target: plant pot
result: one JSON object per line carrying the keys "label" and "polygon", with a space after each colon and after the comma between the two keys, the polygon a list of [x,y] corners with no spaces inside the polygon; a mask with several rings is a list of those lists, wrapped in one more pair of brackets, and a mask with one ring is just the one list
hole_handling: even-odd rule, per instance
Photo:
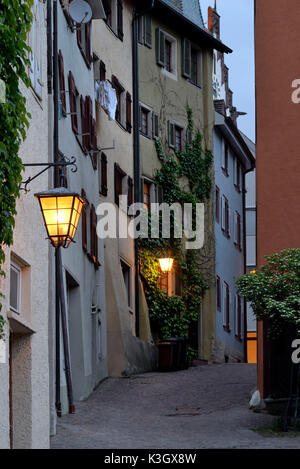
{"label": "plant pot", "polygon": [[167,342],[162,342],[158,344],[159,356],[159,371],[165,372],[169,372],[173,370],[174,345],[173,343]]}

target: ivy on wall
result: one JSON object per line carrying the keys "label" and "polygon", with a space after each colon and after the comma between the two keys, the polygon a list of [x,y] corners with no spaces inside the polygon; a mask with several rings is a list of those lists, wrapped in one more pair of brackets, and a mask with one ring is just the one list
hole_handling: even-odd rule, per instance
{"label": "ivy on wall", "polygon": [[[146,296],[153,334],[158,341],[170,337],[186,337],[191,324],[198,320],[202,296],[209,287],[203,277],[199,263],[199,250],[193,250],[185,251],[182,239],[174,238],[174,219],[171,219],[171,239],[152,238],[149,231],[149,238],[139,240],[139,257],[141,273],[144,279]],[[190,203],[195,207],[196,203],[202,203],[210,198],[212,183],[210,174],[214,155],[208,150],[203,150],[201,134],[199,130],[194,130],[193,118],[191,108],[187,105],[188,128],[192,136],[191,143],[187,144],[184,151],[175,151],[175,155],[166,156],[160,139],[155,141],[157,156],[162,165],[155,178],[155,183],[163,187],[163,201],[170,205],[174,203]],[[182,283],[181,296],[168,296],[167,292],[159,289],[159,281],[161,273],[159,263],[159,257],[173,257]],[[183,188],[182,177],[187,179],[188,185]],[[195,212],[192,221],[195,223]],[[152,217],[149,213],[149,223]]]}
{"label": "ivy on wall", "polygon": [[[18,155],[21,142],[25,138],[30,116],[26,109],[26,101],[20,90],[20,80],[28,87],[30,83],[27,72],[29,48],[27,44],[27,34],[30,29],[32,18],[31,10],[32,0],[2,0],[0,4],[0,42],[1,46],[0,57],[0,79],[6,84],[6,102],[0,105],[0,275],[4,276],[3,265],[5,260],[4,245],[8,246],[12,244],[13,238],[14,219],[16,214],[16,200],[19,196],[19,187],[23,167],[22,162]],[[4,321],[0,315],[0,337],[3,333]]]}

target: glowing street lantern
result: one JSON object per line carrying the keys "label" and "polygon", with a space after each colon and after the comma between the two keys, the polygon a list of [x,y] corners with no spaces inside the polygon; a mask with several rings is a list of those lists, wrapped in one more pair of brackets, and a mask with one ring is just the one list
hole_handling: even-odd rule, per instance
{"label": "glowing street lantern", "polygon": [[82,198],[76,193],[72,193],[68,190],[64,188],[59,188],[35,194],[35,196],[39,201],[43,216],[48,236],[53,246],[56,248],[61,246],[67,248],[74,240],[83,206],[86,204]]}
{"label": "glowing street lantern", "polygon": [[174,259],[172,258],[161,258],[160,260],[159,258],[160,267],[163,273],[164,272],[171,272],[173,267]]}

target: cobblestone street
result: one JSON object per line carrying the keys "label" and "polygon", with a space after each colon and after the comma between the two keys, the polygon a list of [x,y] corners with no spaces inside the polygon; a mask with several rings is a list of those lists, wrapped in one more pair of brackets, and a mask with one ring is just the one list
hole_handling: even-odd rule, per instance
{"label": "cobblestone street", "polygon": [[250,392],[255,388],[256,378],[256,369],[255,365],[239,364],[196,366],[184,371],[169,373],[152,373],[121,379],[109,379],[102,383],[86,402],[77,403],[75,415],[65,416],[59,421],[57,435],[52,438],[52,449],[59,449],[190,449],[213,448],[300,448],[300,437],[271,438],[262,436],[252,430],[271,424],[274,418],[269,415],[254,413],[248,409],[248,400]]}

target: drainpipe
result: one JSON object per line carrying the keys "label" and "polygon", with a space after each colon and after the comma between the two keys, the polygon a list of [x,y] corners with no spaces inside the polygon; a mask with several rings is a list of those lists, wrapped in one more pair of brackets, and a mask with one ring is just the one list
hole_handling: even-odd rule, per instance
{"label": "drainpipe", "polygon": [[[153,9],[154,5],[154,0],[151,0],[149,7],[142,11],[134,10],[133,17],[132,31],[133,43],[133,135],[134,145],[133,149],[134,163],[134,203],[142,203],[140,180],[141,182],[140,165],[140,159],[139,122],[140,118],[139,113],[139,72],[138,49],[138,22],[139,18]],[[138,248],[138,240],[135,240],[135,308],[136,324],[135,322],[136,336],[140,337],[139,302],[139,264],[138,259],[139,255]]]}
{"label": "drainpipe", "polygon": [[[53,86],[53,161],[57,163],[59,145],[58,144],[59,131],[58,112],[58,95],[59,91],[58,84],[58,9],[57,0],[53,0],[53,60],[52,64]],[[61,398],[61,394],[60,390],[61,384],[60,376],[61,372],[60,361],[60,315],[61,311],[60,304],[60,291],[61,287],[60,283],[62,279],[60,275],[60,256],[59,249],[56,249],[55,256],[55,293],[56,297],[55,314],[55,346],[56,374],[55,372],[56,380],[56,396],[55,401],[57,416],[61,417],[62,413]],[[54,187],[57,187],[58,182],[58,167],[54,167]]]}

